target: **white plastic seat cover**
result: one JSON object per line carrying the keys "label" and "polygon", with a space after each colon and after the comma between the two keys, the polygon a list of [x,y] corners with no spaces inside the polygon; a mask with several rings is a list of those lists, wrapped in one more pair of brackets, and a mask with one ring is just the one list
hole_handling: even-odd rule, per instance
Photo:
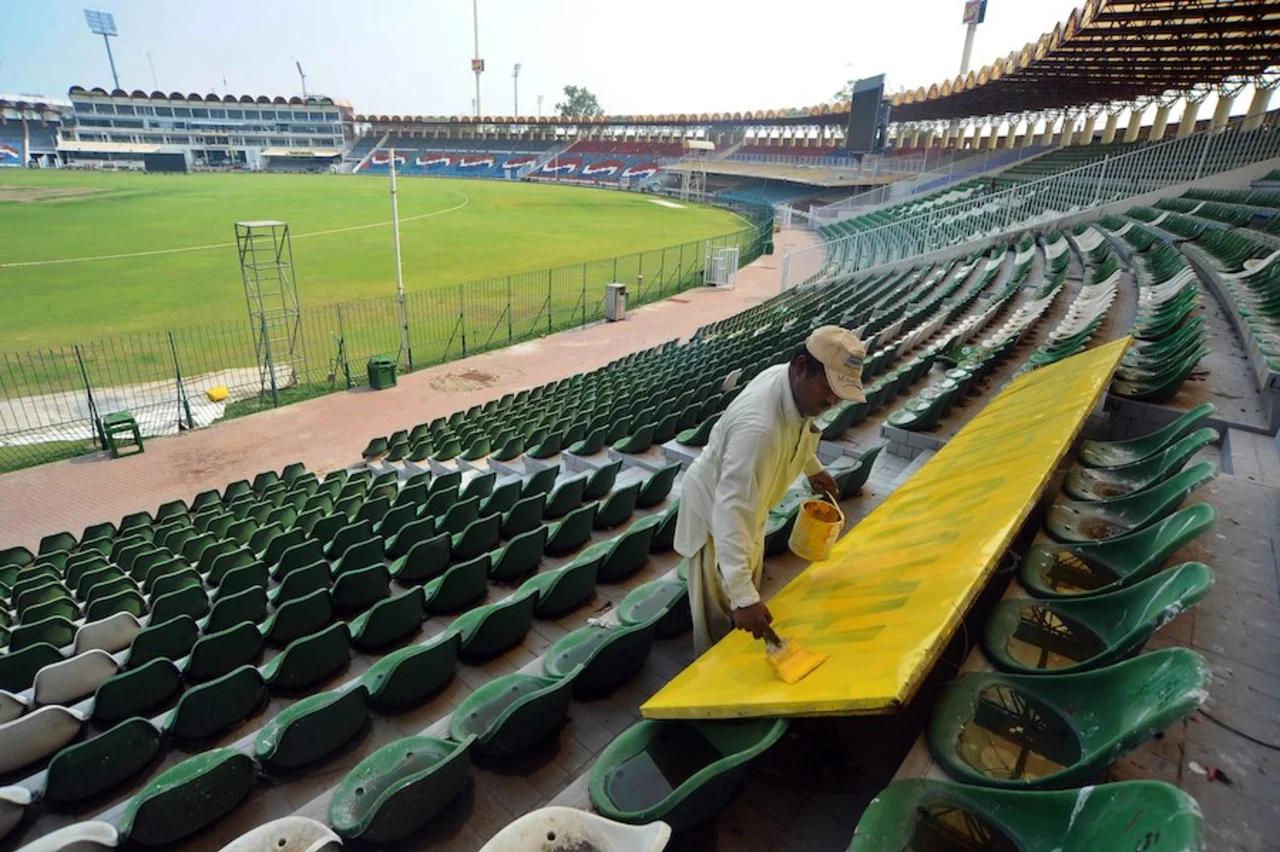
{"label": "white plastic seat cover", "polygon": [[552,806],[536,810],[512,822],[481,848],[480,852],[558,852],[582,848],[598,849],[602,852],[661,852],[669,842],[672,830],[666,823],[658,821],[641,826],[633,826],[613,821],[590,812],[568,807]]}

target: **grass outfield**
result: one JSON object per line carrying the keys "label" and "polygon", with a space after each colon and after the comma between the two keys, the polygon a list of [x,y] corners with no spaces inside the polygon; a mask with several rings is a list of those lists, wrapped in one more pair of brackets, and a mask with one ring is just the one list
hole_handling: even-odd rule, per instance
{"label": "grass outfield", "polygon": [[[292,229],[298,286],[303,309],[395,292],[387,180],[374,177],[242,174],[152,175],[0,169],[0,293],[6,308],[0,315],[0,352],[12,352],[124,333],[161,331],[214,322],[243,322],[246,312],[234,241],[234,221],[275,218],[288,222]],[[674,209],[628,193],[499,181],[404,178],[398,183],[405,290],[426,291],[474,279],[530,271],[678,244],[737,231],[745,223],[722,209],[696,206]],[[152,253],[116,259],[82,259],[132,253]]]}

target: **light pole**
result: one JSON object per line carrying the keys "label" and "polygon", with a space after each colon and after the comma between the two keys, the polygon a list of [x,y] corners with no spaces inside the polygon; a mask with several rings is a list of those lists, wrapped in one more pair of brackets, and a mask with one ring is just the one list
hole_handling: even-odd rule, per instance
{"label": "light pole", "polygon": [[85,9],[84,14],[87,23],[92,33],[102,35],[107,52],[115,89],[121,89],[110,46],[109,37],[116,37],[118,33],[113,14],[95,10]]}
{"label": "light pole", "polygon": [[473,0],[473,18],[474,52],[472,63],[472,69],[475,75],[475,114],[477,118],[481,116],[481,75],[484,69],[484,62],[479,55],[478,26],[478,0]]}
{"label": "light pole", "polygon": [[513,116],[519,116],[518,101],[518,78],[522,67],[520,63],[515,63],[512,74],[513,82]]}
{"label": "light pole", "polygon": [[389,151],[390,191],[393,231],[393,240],[396,270],[397,298],[398,316],[401,328],[400,354],[404,361],[407,369],[412,370],[412,359],[408,336],[408,324],[405,293],[403,284],[396,176],[396,151],[392,147]]}
{"label": "light pole", "polygon": [[543,95],[539,94],[537,97],[537,118],[540,119],[542,109]]}

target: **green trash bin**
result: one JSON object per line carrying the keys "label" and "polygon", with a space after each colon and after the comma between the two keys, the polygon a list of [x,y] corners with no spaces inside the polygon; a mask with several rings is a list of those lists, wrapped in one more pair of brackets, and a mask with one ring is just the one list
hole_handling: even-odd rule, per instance
{"label": "green trash bin", "polygon": [[379,355],[371,358],[367,366],[369,386],[373,389],[380,390],[395,386],[397,382],[397,366],[394,358],[384,355]]}

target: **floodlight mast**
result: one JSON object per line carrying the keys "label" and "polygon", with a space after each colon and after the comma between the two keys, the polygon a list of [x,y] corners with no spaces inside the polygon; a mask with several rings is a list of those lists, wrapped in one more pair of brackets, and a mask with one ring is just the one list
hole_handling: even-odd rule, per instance
{"label": "floodlight mast", "polygon": [[115,89],[120,89],[120,84],[108,38],[117,36],[118,34],[113,14],[85,8],[84,15],[87,23],[92,33],[101,35],[104,40]]}
{"label": "floodlight mast", "polygon": [[518,103],[518,80],[522,66],[520,63],[516,63],[512,72],[513,84],[513,116],[519,116]]}

